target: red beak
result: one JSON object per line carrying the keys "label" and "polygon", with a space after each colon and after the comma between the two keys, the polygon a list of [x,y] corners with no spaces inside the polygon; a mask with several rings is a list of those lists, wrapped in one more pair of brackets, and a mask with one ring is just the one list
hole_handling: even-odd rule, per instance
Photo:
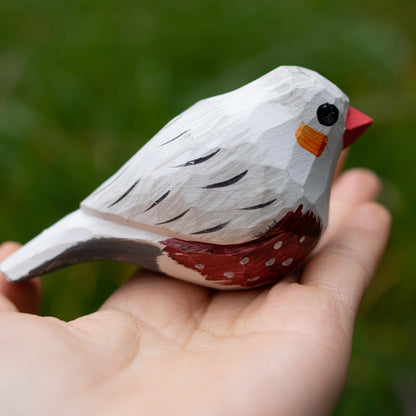
{"label": "red beak", "polygon": [[350,106],[349,107],[346,122],[343,141],[343,147],[344,149],[351,144],[363,134],[372,123],[373,119]]}

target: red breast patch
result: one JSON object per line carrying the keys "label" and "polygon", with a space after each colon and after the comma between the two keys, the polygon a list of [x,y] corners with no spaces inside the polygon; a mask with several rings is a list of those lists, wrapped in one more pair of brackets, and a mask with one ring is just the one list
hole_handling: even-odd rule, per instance
{"label": "red breast patch", "polygon": [[251,287],[279,280],[298,266],[317,244],[322,231],[321,221],[315,214],[310,211],[303,213],[301,204],[295,212],[288,212],[284,218],[259,238],[243,244],[221,245],[199,242],[187,241],[173,238],[160,242],[166,246],[163,250],[170,257],[180,264],[197,271],[208,281],[215,281],[224,285],[239,285],[245,287]]}

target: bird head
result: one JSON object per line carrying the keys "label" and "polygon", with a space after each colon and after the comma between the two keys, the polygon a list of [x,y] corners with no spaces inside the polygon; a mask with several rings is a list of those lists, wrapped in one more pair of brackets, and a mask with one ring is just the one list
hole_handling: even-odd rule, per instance
{"label": "bird head", "polygon": [[336,153],[352,144],[372,124],[372,119],[349,105],[349,99],[338,87],[316,72],[308,69],[296,66],[280,66],[262,77],[233,92],[229,96],[234,102],[233,108],[247,117],[251,126],[257,126],[264,131],[268,131],[274,127],[279,129],[279,148],[291,145],[295,138],[299,147],[319,159],[324,153]]}

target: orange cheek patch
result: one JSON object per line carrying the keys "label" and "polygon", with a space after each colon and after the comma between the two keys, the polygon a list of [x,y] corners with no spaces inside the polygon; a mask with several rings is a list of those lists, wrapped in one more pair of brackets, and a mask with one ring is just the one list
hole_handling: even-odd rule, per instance
{"label": "orange cheek patch", "polygon": [[321,156],[327,144],[328,136],[310,127],[306,123],[302,122],[297,130],[295,134],[298,144],[305,149],[313,154],[317,157]]}

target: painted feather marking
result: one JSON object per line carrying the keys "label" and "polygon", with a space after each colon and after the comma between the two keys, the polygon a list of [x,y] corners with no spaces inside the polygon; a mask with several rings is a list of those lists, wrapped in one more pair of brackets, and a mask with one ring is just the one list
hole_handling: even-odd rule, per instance
{"label": "painted feather marking", "polygon": [[267,206],[272,204],[272,203],[276,201],[276,198],[273,199],[267,202],[252,206],[243,208],[238,209],[240,210],[253,210],[263,208]]}
{"label": "painted feather marking", "polygon": [[211,189],[216,188],[229,186],[233,184],[234,184],[240,180],[247,174],[248,170],[245,170],[245,171],[236,176],[225,181],[212,184],[202,187],[205,189]]}
{"label": "painted feather marking", "polygon": [[187,130],[185,131],[173,138],[161,144],[161,145],[158,147],[163,146],[174,141],[179,138],[191,130]]}
{"label": "painted feather marking", "polygon": [[118,203],[126,197],[135,187],[139,182],[140,180],[139,178],[130,188],[115,201],[106,208],[110,208],[112,207]]}
{"label": "painted feather marking", "polygon": [[158,199],[148,208],[144,211],[142,212],[146,212],[150,210],[160,203],[161,202],[169,195],[170,191],[169,189],[165,194],[164,194]]}
{"label": "painted feather marking", "polygon": [[202,163],[208,160],[217,154],[221,149],[217,149],[217,150],[206,156],[195,159],[187,162],[181,165],[175,166],[176,167],[184,167],[191,166]]}
{"label": "painted feather marking", "polygon": [[217,226],[206,229],[196,232],[190,233],[195,235],[199,234],[203,234],[215,232],[220,230],[224,228],[230,221],[227,221],[227,222],[217,225]]}
{"label": "painted feather marking", "polygon": [[190,209],[189,207],[188,209],[183,212],[180,214],[172,218],[162,222],[157,223],[156,225],[160,225],[170,223],[175,221],[183,217]]}

